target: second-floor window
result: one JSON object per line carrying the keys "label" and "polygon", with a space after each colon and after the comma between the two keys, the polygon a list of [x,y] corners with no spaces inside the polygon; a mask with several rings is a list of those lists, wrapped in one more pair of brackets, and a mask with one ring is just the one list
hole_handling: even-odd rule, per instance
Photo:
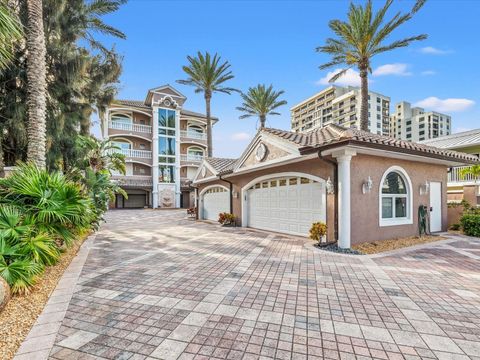
{"label": "second-floor window", "polygon": [[176,111],[169,109],[160,108],[158,115],[158,125],[159,140],[158,144],[159,148],[159,181],[163,183],[173,183],[175,180],[175,166],[173,165],[176,161]]}

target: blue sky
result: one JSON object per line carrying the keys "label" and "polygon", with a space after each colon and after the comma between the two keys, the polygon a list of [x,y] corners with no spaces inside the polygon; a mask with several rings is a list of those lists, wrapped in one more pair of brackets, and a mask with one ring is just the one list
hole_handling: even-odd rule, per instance
{"label": "blue sky", "polygon": [[[174,83],[185,77],[180,67],[186,63],[186,56],[201,51],[217,52],[231,63],[235,78],[228,84],[243,91],[259,83],[273,84],[276,89],[283,89],[288,105],[280,108],[281,116],[268,117],[267,126],[290,129],[290,107],[324,88],[329,71],[320,71],[318,66],[328,60],[327,56],[315,52],[315,47],[324,44],[325,39],[332,35],[327,22],[333,18],[345,19],[349,1],[253,1],[200,1],[130,0],[120,11],[105,18],[106,22],[124,31],[128,38],[124,41],[98,37],[107,44],[114,44],[118,52],[124,56],[119,98],[144,100],[147,89],[169,83],[188,97],[185,108],[204,113],[203,95],[194,93],[192,88]],[[429,38],[410,47],[379,55],[373,59],[374,74],[369,89],[391,97],[393,103],[403,100],[452,115],[453,127],[455,132],[480,127],[480,97],[478,89],[480,81],[478,33],[475,29],[480,11],[480,2],[468,0],[429,0],[414,19],[395,32],[391,40],[422,33],[428,34]],[[221,119],[214,129],[214,156],[237,157],[257,130],[257,118],[238,120],[239,114],[234,108],[242,102],[239,95],[215,94],[212,103],[212,112]],[[414,2],[396,0],[390,11],[390,17],[398,10],[408,10]],[[356,83],[356,74],[351,73],[339,83]],[[378,8],[384,1],[374,1]]]}

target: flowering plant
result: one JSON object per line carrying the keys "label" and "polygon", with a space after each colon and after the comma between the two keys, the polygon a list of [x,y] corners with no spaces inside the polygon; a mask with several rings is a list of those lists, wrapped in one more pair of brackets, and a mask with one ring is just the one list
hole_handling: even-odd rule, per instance
{"label": "flowering plant", "polygon": [[223,225],[230,225],[234,224],[235,220],[235,216],[233,214],[225,212],[221,213],[220,212],[218,222]]}
{"label": "flowering plant", "polygon": [[311,227],[309,236],[312,240],[316,240],[320,243],[322,239],[326,236],[327,232],[327,226],[325,223],[321,222],[314,222]]}

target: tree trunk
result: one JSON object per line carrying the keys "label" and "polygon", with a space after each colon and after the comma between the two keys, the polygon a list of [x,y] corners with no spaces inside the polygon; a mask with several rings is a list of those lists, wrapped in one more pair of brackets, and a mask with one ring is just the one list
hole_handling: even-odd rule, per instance
{"label": "tree trunk", "polygon": [[210,109],[211,93],[207,91],[205,92],[206,112],[207,132],[207,151],[208,157],[212,157],[213,152],[212,137],[212,130],[211,113]]}
{"label": "tree trunk", "polygon": [[368,70],[360,68],[361,86],[361,100],[360,123],[360,129],[364,131],[370,131],[368,123],[369,119],[368,112]]}
{"label": "tree trunk", "polygon": [[260,122],[260,129],[266,128],[265,127],[266,119],[266,115],[261,115],[259,116]]}
{"label": "tree trunk", "polygon": [[27,90],[28,128],[27,132],[28,136],[27,159],[43,169],[46,165],[46,60],[46,49],[43,24],[43,17],[42,0],[27,0],[27,12],[28,18],[26,32],[27,54]]}

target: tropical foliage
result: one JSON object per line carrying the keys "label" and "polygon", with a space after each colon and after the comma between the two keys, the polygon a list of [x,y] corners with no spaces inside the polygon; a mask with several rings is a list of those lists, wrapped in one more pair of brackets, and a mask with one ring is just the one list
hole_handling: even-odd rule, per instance
{"label": "tropical foliage", "polygon": [[329,24],[330,29],[335,33],[336,38],[328,38],[325,45],[318,47],[316,51],[331,55],[331,60],[319,67],[325,69],[341,65],[345,67],[329,80],[333,83],[354,66],[359,70],[361,81],[361,102],[360,125],[362,130],[368,131],[368,73],[372,73],[371,61],[374,56],[399,48],[408,46],[415,41],[423,40],[427,38],[425,34],[413,36],[387,43],[387,41],[394,31],[403,24],[409,21],[413,16],[424,4],[427,0],[417,0],[410,11],[403,14],[399,12],[389,20],[385,19],[387,13],[394,0],[387,0],[382,8],[374,13],[372,0],[368,0],[364,5],[355,5],[352,1],[347,16],[347,20],[332,20]]}
{"label": "tropical foliage", "polygon": [[18,42],[22,37],[22,27],[17,17],[9,7],[8,7],[2,2],[0,5],[0,71],[8,67],[14,59],[15,53],[14,49]]}
{"label": "tropical foliage", "polygon": [[474,181],[476,181],[480,179],[480,165],[473,165],[469,167],[467,167],[461,170],[460,174],[462,178],[470,177],[473,178]]}
{"label": "tropical foliage", "polygon": [[[126,38],[123,33],[103,22],[102,17],[118,10],[126,0],[43,0],[43,26],[45,35],[47,84],[46,89],[46,164],[48,169],[66,171],[75,165],[79,156],[76,138],[80,135],[88,135],[90,131],[91,116],[95,111],[102,115],[106,107],[113,99],[117,92],[117,85],[121,70],[121,58],[113,49],[109,49],[96,39],[96,34],[108,35],[120,38]],[[6,166],[27,159],[27,75],[26,42],[22,40],[14,50],[13,62],[0,75],[0,131],[1,141],[0,154],[3,149]],[[25,29],[28,23],[26,0],[8,2],[18,6],[8,9],[17,16]]]}
{"label": "tropical foliage", "polygon": [[312,224],[312,225],[309,232],[309,236],[312,240],[316,240],[320,243],[322,240],[327,234],[327,225],[323,222],[316,222]]}
{"label": "tropical foliage", "polygon": [[243,100],[243,104],[235,109],[244,113],[240,118],[241,119],[253,116],[258,116],[260,121],[260,128],[264,128],[265,126],[267,115],[279,115],[281,114],[275,111],[278,107],[288,104],[285,100],[279,100],[279,97],[284,94],[283,90],[276,92],[271,84],[268,88],[265,84],[260,84],[255,87],[250,87],[246,93],[240,93]]}
{"label": "tropical foliage", "polygon": [[195,87],[195,92],[204,94],[206,106],[207,136],[208,156],[212,157],[213,150],[212,143],[211,101],[212,95],[216,92],[230,94],[238,90],[233,88],[224,86],[227,81],[233,79],[234,75],[230,69],[231,65],[226,61],[221,63],[221,58],[217,53],[212,57],[207,51],[204,55],[199,51],[196,57],[186,56],[190,65],[181,67],[188,77],[186,80],[177,80],[178,83]]}

